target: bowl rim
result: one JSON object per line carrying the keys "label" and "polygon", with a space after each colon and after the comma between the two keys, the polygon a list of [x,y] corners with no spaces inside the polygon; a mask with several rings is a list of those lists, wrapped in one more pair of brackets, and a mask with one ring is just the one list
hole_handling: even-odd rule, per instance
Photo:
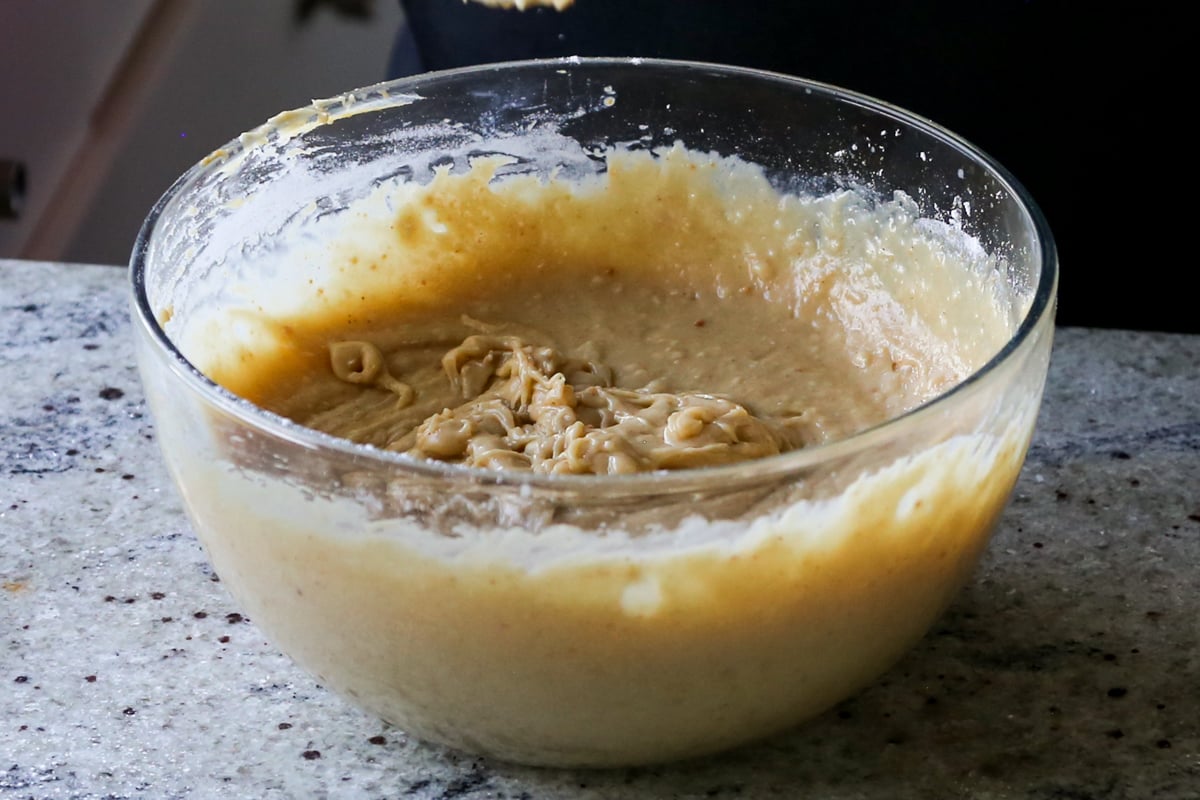
{"label": "bowl rim", "polygon": [[[855,433],[827,443],[728,465],[617,475],[557,475],[473,467],[420,458],[359,443],[303,426],[254,404],[219,385],[193,365],[173,344],[151,308],[145,281],[148,254],[160,217],[171,202],[204,174],[266,140],[266,136],[239,136],[197,163],[177,178],[156,202],[138,232],[129,264],[132,314],[176,377],[203,401],[246,426],[309,451],[330,451],[414,475],[460,483],[515,487],[524,490],[584,492],[628,496],[711,490],[716,486],[736,487],[829,464],[883,443],[970,394],[1036,339],[1035,333],[1053,316],[1059,278],[1057,248],[1047,221],[1028,191],[1005,167],[973,143],[925,117],[869,95],[822,82],[766,70],[697,61],[631,57],[570,57],[492,63],[413,75],[372,85],[277,114],[253,132],[265,135],[278,119],[293,124],[292,135],[347,116],[423,99],[415,90],[421,84],[458,79],[476,73],[509,71],[524,68],[547,69],[633,67],[695,73],[707,72],[784,84],[894,118],[954,148],[989,171],[1029,216],[1040,252],[1040,267],[1030,306],[1008,342],[982,366],[952,388],[906,412]],[[296,131],[294,121],[306,117],[318,120]]]}

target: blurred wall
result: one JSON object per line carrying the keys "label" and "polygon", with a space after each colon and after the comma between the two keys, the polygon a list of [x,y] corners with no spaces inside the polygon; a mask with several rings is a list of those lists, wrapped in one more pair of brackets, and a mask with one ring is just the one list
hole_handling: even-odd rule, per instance
{"label": "blurred wall", "polygon": [[[402,13],[394,0],[362,3],[371,13],[367,20],[337,13],[330,4],[284,0],[218,3],[195,0],[123,0],[119,3],[78,3],[55,0],[2,0],[0,14],[0,109],[27,108],[28,114],[0,116],[0,158],[31,158],[34,143],[54,156],[36,153],[40,169],[28,168],[28,202],[18,226],[0,221],[0,257],[28,257],[92,263],[126,264],[138,227],[157,198],[181,173],[212,150],[278,112],[383,80]],[[301,23],[296,12],[306,4],[312,13]]]}

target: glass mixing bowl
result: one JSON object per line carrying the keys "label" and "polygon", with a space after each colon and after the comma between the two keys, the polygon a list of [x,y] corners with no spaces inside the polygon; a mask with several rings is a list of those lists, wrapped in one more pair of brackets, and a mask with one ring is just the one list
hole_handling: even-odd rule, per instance
{"label": "glass mixing bowl", "polygon": [[[163,452],[195,528],[223,582],[273,642],[335,691],[414,735],[477,753],[530,764],[604,766],[664,761],[713,752],[794,726],[867,685],[918,640],[968,579],[1017,478],[1034,426],[1051,348],[1057,264],[1052,235],[1027,194],[1004,169],[964,140],[906,111],[835,87],[749,69],[634,59],[571,59],[486,66],[397,80],[287,112],[221,148],[181,177],[155,206],[138,238],[131,269],[138,362]],[[355,238],[358,203],[379,187],[429,182],[437,169],[463,170],[481,155],[507,155],[496,181],[516,175],[581,179],[603,174],[610,149],[654,152],[674,144],[755,164],[778,191],[819,194],[843,190],[882,200],[901,190],[921,215],[980,244],[1005,291],[1014,334],[970,379],[914,410],[840,441],[730,466],[614,477],[556,476],[480,470],[417,460],[305,429],[231,394],[200,370],[206,359],[253,351],[265,335],[254,315],[295,308],[359,263],[339,248]]]}

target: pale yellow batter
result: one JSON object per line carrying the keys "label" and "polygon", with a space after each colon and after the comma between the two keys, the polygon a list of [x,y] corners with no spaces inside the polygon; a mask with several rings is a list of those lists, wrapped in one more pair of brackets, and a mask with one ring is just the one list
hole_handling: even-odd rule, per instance
{"label": "pale yellow batter", "polygon": [[[562,180],[543,185],[524,180],[488,184],[498,164],[490,161],[463,175],[445,173],[410,197],[393,227],[394,252],[358,270],[396,282],[300,317],[276,321],[285,348],[269,361],[257,356],[215,376],[232,390],[311,428],[419,457],[476,466],[560,474],[616,474],[732,463],[842,438],[926,402],[966,377],[1004,343],[1009,331],[984,265],[940,262],[930,255],[936,242],[896,205],[884,213],[863,207],[850,195],[811,200],[779,199],[743,165],[731,198],[718,184],[731,179],[730,166],[675,150],[656,163],[646,155],[614,158],[605,187],[579,191]],[[958,282],[972,309],[971,329],[948,328],[935,290],[949,279]]]}
{"label": "pale yellow batter", "polygon": [[[275,443],[225,420],[213,426],[216,451],[197,444],[175,448],[193,519],[224,582],[276,643],[333,687],[415,735],[503,758],[532,763],[602,765],[650,762],[709,752],[794,725],[871,681],[921,635],[969,574],[1017,476],[1036,412],[1037,387],[994,396],[965,394],[953,413],[924,422],[917,449],[904,436],[816,472],[779,475],[760,459],[694,493],[636,498],[607,483],[581,485],[575,502],[542,486],[400,477],[386,466]],[[838,439],[911,409],[960,382],[994,355],[1013,334],[1016,313],[987,256],[953,228],[919,219],[903,196],[877,206],[850,192],[821,198],[780,196],[752,166],[677,149],[662,153],[613,153],[606,174],[586,182],[493,177],[500,164],[486,159],[469,171],[442,170],[431,183],[383,187],[341,230],[325,264],[292,291],[248,291],[258,305],[178,332],[188,357],[233,391],[303,421],[380,446],[417,454],[504,470],[621,472],[630,457],[639,468],[672,468],[651,458],[668,434],[699,435],[725,418],[751,457]],[[646,448],[570,451],[516,446],[513,431],[542,422],[519,407],[568,386],[578,400],[596,386],[617,392],[593,406],[547,401],[548,417],[568,408],[593,431],[603,429],[600,408],[662,406],[650,427],[628,432]],[[480,399],[503,424],[474,426],[484,440],[458,436],[459,410]],[[165,413],[162,435],[195,442],[193,428]],[[720,398],[692,419],[690,397]],[[774,478],[754,484],[754,465]]]}

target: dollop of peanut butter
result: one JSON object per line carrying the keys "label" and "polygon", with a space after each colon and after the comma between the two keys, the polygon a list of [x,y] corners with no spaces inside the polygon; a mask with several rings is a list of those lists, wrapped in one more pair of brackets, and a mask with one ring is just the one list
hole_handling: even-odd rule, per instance
{"label": "dollop of peanut butter", "polygon": [[[613,370],[591,360],[567,357],[553,348],[528,343],[516,336],[472,335],[443,356],[443,378],[463,402],[427,418],[409,431],[400,431],[383,445],[417,456],[485,468],[530,470],[547,474],[615,474],[716,465],[777,454],[802,445],[807,432],[800,416],[761,419],[730,398],[695,392],[678,393],[613,387]],[[414,389],[388,375],[380,349],[369,343],[341,341],[330,345],[331,363],[338,378],[354,385],[378,383],[398,395],[402,409],[412,400]],[[353,417],[379,413],[349,401],[342,408],[339,424],[354,426],[370,422]],[[339,413],[325,412],[326,421]]]}

